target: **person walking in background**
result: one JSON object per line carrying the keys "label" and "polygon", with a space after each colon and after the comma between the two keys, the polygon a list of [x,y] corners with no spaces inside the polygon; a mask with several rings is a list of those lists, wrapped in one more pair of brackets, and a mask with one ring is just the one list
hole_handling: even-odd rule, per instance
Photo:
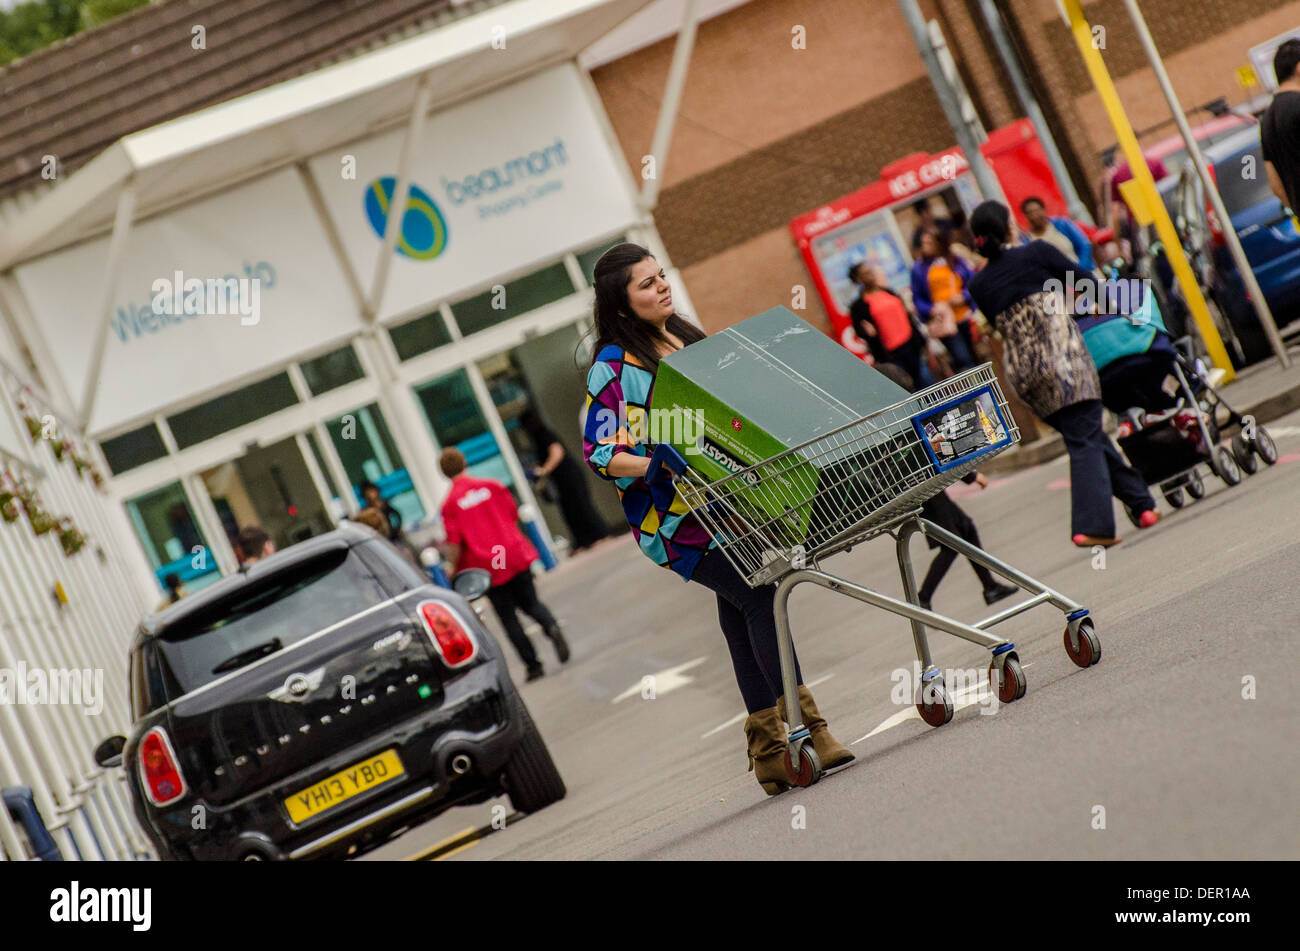
{"label": "person walking in background", "polygon": [[160,602],[155,611],[160,611],[177,602],[188,594],[183,587],[179,574],[173,572],[166,575],[163,580],[169,594]]}
{"label": "person walking in background", "polygon": [[383,499],[381,491],[375,483],[367,480],[360,483],[360,491],[365,504],[365,508],[372,509],[380,514],[384,520],[386,528],[376,530],[396,544],[402,537],[402,518],[399,512]]}
{"label": "person walking in background", "polygon": [[507,487],[496,481],[472,476],[467,473],[465,456],[456,448],[443,449],[439,462],[440,469],[453,483],[440,510],[446,534],[447,559],[452,568],[451,575],[470,568],[486,569],[493,577],[488,596],[510,640],[526,666],[526,680],[531,681],[543,676],[545,670],[517,615],[520,611],[537,621],[553,644],[561,664],[569,660],[570,650],[559,624],[536,594],[530,567],[539,555],[518,526],[518,506]]}
{"label": "person walking in background", "polygon": [[921,199],[914,203],[913,210],[917,216],[918,222],[911,239],[911,249],[914,255],[919,252],[923,235],[927,232],[948,235],[953,228],[954,224],[950,218],[940,218],[936,217],[929,199]]}
{"label": "person walking in background", "polygon": [[1277,91],[1262,119],[1260,128],[1262,151],[1270,188],[1292,214],[1300,201],[1300,39],[1289,39],[1277,49],[1274,59],[1274,68],[1278,85]]}
{"label": "person walking in background", "polygon": [[973,272],[969,264],[960,257],[952,255],[946,237],[932,230],[921,234],[918,256],[912,267],[911,280],[913,303],[921,318],[927,324],[929,336],[940,341],[949,352],[955,373],[974,367],[974,340],[969,317],[974,305],[968,289]]}
{"label": "person walking in background", "polygon": [[1076,262],[1082,271],[1091,273],[1095,268],[1091,243],[1080,227],[1067,216],[1048,216],[1044,201],[1037,197],[1029,197],[1022,202],[1021,209],[1029,223],[1028,238],[1035,240],[1043,240],[1060,250],[1064,256]]}
{"label": "person walking in background", "polygon": [[[645,478],[653,451],[640,422],[648,418],[660,358],[705,338],[703,332],[675,311],[670,284],[648,248],[625,242],[606,251],[594,266],[595,355],[587,377],[588,411],[584,432],[584,457],[597,476],[615,483],[628,522],[641,550],[658,565],[711,590],[716,596],[719,621],[748,716],[744,725],[751,767],[765,793],[773,796],[789,786],[792,780],[785,766],[788,745],[783,720],[782,682],[774,608],[775,584],[751,588],[689,510],[672,483],[651,485]],[[826,770],[848,762],[855,756],[829,733],[794,659],[801,717],[810,734],[814,750]],[[613,617],[634,619],[638,610],[633,590],[615,590],[618,606]]]}
{"label": "person walking in background", "polygon": [[[957,503],[950,498],[946,490],[922,503],[922,517],[962,538],[974,546],[982,548],[977,529],[972,519]],[[926,610],[931,610],[931,603],[938,586],[957,557],[957,553],[927,536],[928,548],[938,550],[918,590],[918,604]],[[1016,593],[1018,588],[998,581],[989,569],[970,561],[971,566],[980,582],[986,604],[991,605]],[[876,369],[911,393],[916,390],[915,381],[896,364],[883,364]],[[970,473],[961,478],[968,484],[976,484],[982,489],[988,485],[987,477],[979,473]]]}
{"label": "person walking in background", "polygon": [[245,526],[238,534],[236,547],[241,559],[241,567],[247,567],[264,558],[268,557],[276,552],[276,546],[268,534],[261,528],[257,526]]}
{"label": "person walking in background", "polygon": [[566,451],[558,436],[546,425],[531,407],[518,416],[520,425],[531,441],[539,464],[531,472],[538,481],[549,479],[556,491],[562,516],[571,534],[573,543],[572,552],[576,553],[593,546],[608,537],[609,532],[604,520],[593,506],[586,478],[578,464]]}
{"label": "person walking in background", "polygon": [[1111,498],[1112,491],[1135,515],[1144,529],[1159,521],[1155,502],[1140,475],[1127,465],[1103,430],[1099,376],[1073,317],[1063,313],[1061,298],[1046,290],[1051,280],[1068,287],[1077,266],[1050,244],[1038,241],[1012,248],[1014,226],[1007,206],[988,200],[975,209],[971,221],[979,252],[990,263],[972,279],[970,292],[981,311],[1003,337],[1007,379],[1032,411],[1062,434],[1069,455],[1072,507],[1072,541],[1080,547],[1118,544]]}
{"label": "person walking in background", "polygon": [[851,267],[848,274],[849,279],[859,285],[858,292],[850,306],[849,315],[856,334],[868,347],[876,364],[898,364],[915,380],[924,382],[928,372],[924,360],[926,342],[903,301],[888,288],[883,272],[860,261]]}

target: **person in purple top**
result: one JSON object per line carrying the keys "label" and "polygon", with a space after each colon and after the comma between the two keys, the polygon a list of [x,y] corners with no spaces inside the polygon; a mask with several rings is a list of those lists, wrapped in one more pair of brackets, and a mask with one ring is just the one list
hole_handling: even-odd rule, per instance
{"label": "person in purple top", "polygon": [[[751,588],[689,510],[670,481],[651,484],[645,479],[653,451],[646,434],[655,376],[660,358],[704,338],[705,334],[675,311],[670,287],[659,264],[645,247],[622,243],[605,252],[594,267],[595,358],[587,376],[587,415],[584,430],[584,456],[595,474],[616,484],[626,517],[641,550],[656,563],[715,592],[719,620],[748,717],[744,725],[751,767],[764,791],[773,796],[794,783],[785,765],[787,738],[782,719],[781,677],[774,606],[775,584]],[[855,756],[831,734],[799,672],[799,705],[803,722],[810,732],[813,747],[825,770],[847,763]]]}

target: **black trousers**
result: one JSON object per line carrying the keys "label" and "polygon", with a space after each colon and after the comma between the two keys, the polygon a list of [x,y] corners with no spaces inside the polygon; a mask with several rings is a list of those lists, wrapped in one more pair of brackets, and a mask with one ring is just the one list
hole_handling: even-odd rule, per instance
{"label": "black trousers", "polygon": [[604,520],[594,507],[584,475],[573,460],[567,456],[553,472],[551,478],[558,491],[561,514],[573,537],[574,549],[587,548],[608,536],[609,532]]}
{"label": "black trousers", "polygon": [[1072,534],[1084,534],[1108,538],[1116,534],[1111,494],[1138,514],[1155,508],[1156,504],[1142,477],[1124,461],[1102,428],[1102,402],[1094,399],[1073,404],[1046,416],[1045,421],[1062,434],[1069,457],[1072,507]]}
{"label": "black trousers", "polygon": [[[778,696],[783,694],[774,610],[775,584],[751,588],[719,549],[713,549],[706,554],[695,567],[690,580],[713,590],[717,598],[719,620],[730,654],[736,679],[747,710],[751,714],[775,706]],[[796,681],[803,683],[796,656]]]}
{"label": "black trousers", "polygon": [[[977,547],[982,547],[975,524],[966,512],[948,496],[945,490],[922,505],[922,517],[955,534]],[[930,601],[942,579],[958,556],[954,550],[933,541],[932,546],[938,546],[938,552],[932,562],[918,593],[921,599]],[[985,590],[995,587],[998,583],[990,571],[982,566],[969,562]]]}
{"label": "black trousers", "polygon": [[487,595],[503,626],[509,639],[529,669],[537,667],[540,663],[532,643],[525,633],[517,615],[519,610],[536,620],[547,632],[556,626],[557,621],[536,595],[531,570],[526,569],[502,584],[491,588]]}

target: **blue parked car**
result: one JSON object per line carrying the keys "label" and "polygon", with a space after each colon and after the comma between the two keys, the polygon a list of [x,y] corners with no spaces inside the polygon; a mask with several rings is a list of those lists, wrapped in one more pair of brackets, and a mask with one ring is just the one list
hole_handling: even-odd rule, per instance
{"label": "blue parked car", "polygon": [[[1203,149],[1244,252],[1280,330],[1300,317],[1300,235],[1281,201],[1270,190],[1261,151],[1260,126],[1253,125]],[[1247,296],[1244,285],[1221,235],[1221,227],[1207,207],[1202,186],[1189,159],[1180,175],[1162,190],[1189,254],[1214,288],[1216,301],[1238,337],[1246,364],[1268,358],[1273,353]]]}

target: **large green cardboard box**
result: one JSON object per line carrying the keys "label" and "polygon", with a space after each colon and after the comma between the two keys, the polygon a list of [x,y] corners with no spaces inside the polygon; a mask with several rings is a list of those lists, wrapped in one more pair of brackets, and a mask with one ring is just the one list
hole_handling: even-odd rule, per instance
{"label": "large green cardboard box", "polygon": [[[660,426],[656,441],[671,442],[699,474],[713,482],[845,427],[909,397],[907,392],[785,308],[777,307],[744,321],[666,357],[660,363],[654,387],[651,424]],[[896,479],[923,480],[924,459],[913,440],[874,439],[866,425],[790,455],[778,466],[767,467],[743,489],[735,479],[731,485],[741,493],[730,501],[752,523],[761,519],[766,534],[784,543],[816,546],[844,530],[894,493]]]}

